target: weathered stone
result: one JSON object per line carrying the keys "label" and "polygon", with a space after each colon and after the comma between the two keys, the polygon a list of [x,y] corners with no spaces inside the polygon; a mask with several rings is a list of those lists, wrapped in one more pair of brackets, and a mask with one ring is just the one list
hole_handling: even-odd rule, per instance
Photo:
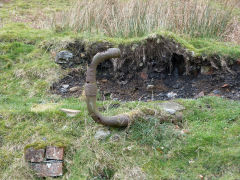
{"label": "weathered stone", "polygon": [[148,85],[147,88],[149,90],[154,88],[154,85]]}
{"label": "weathered stone", "polygon": [[81,87],[80,86],[76,86],[69,89],[70,92],[75,92],[81,90]]}
{"label": "weathered stone", "polygon": [[67,84],[65,84],[61,86],[65,89],[66,89],[70,86]]}
{"label": "weathered stone", "polygon": [[177,95],[177,93],[171,92],[170,91],[167,95],[168,98],[175,98]]}
{"label": "weathered stone", "polygon": [[160,108],[167,112],[171,114],[174,114],[178,111],[184,110],[185,109],[184,106],[181,105],[175,102],[171,101],[166,101],[168,102],[164,102],[159,104]]}
{"label": "weathered stone", "polygon": [[173,109],[164,108],[165,111],[171,114],[175,114],[177,112],[175,111],[177,110]]}
{"label": "weathered stone", "polygon": [[63,108],[59,110],[61,110],[61,111],[66,113],[68,115],[66,116],[73,117],[74,117],[82,111],[78,110],[66,109]]}
{"label": "weathered stone", "polygon": [[48,146],[46,149],[46,159],[49,160],[63,160],[64,150],[62,147],[58,147]]}
{"label": "weathered stone", "polygon": [[73,58],[73,54],[71,52],[67,51],[61,51],[57,53],[56,57],[55,62],[61,64],[65,64],[69,62],[69,60]]}
{"label": "weathered stone", "polygon": [[44,160],[45,149],[35,149],[32,147],[30,148],[28,148],[25,152],[25,160],[29,162],[35,162],[33,163],[38,162],[43,162]]}
{"label": "weathered stone", "polygon": [[54,161],[45,161],[47,162],[37,163],[30,163],[31,167],[38,177],[53,177],[62,176],[63,174],[63,164],[62,162]]}
{"label": "weathered stone", "polygon": [[110,131],[109,130],[99,129],[96,133],[94,137],[96,138],[94,139],[100,140],[104,139],[108,136],[110,135]]}

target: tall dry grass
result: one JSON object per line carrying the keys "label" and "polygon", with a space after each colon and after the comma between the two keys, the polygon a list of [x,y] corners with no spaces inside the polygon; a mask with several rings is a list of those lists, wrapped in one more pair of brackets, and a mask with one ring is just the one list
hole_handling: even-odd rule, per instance
{"label": "tall dry grass", "polygon": [[180,1],[172,0],[79,0],[73,5],[71,9],[66,11],[55,14],[52,23],[53,27],[59,30],[70,29],[79,32],[102,33],[107,36],[122,37],[132,37],[141,36],[159,30],[166,30],[183,34],[187,34],[193,37],[216,37],[223,38],[233,31],[232,24],[233,26],[233,18],[231,5],[227,4],[230,1],[223,0],[228,8],[224,9],[216,6],[210,1],[206,0],[178,0]]}

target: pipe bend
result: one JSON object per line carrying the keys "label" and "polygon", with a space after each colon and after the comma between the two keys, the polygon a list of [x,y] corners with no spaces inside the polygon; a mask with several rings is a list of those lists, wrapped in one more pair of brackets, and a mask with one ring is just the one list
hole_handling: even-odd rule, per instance
{"label": "pipe bend", "polygon": [[97,107],[96,104],[97,86],[96,81],[96,71],[98,64],[106,60],[113,58],[118,58],[122,55],[119,48],[111,48],[104,52],[98,53],[94,56],[92,61],[90,65],[87,69],[86,80],[85,89],[86,101],[89,114],[95,122],[100,123],[107,126],[120,127],[127,127],[130,122],[130,117],[126,114],[121,114],[114,116],[104,116],[99,112]]}

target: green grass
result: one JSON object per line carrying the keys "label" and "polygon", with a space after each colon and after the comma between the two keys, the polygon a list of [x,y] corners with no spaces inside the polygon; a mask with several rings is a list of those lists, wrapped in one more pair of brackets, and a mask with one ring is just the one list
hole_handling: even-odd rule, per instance
{"label": "green grass", "polygon": [[[119,171],[127,166],[130,169],[140,168],[142,172],[151,179],[165,178],[182,179],[197,179],[199,175],[209,178],[235,179],[238,175],[240,146],[239,147],[240,119],[240,103],[215,97],[207,97],[197,100],[181,100],[180,102],[185,106],[183,128],[189,130],[189,134],[183,134],[175,125],[168,123],[161,124],[158,118],[153,116],[137,119],[133,125],[128,129],[110,129],[112,137],[115,133],[120,134],[121,138],[118,142],[111,141],[111,136],[105,140],[100,141],[94,140],[94,134],[99,126],[92,121],[87,114],[85,103],[74,98],[64,99],[49,95],[48,97],[23,99],[11,98],[7,99],[1,98],[1,102],[0,113],[3,117],[0,122],[1,149],[0,153],[4,160],[0,161],[2,167],[0,173],[2,177],[8,177],[13,178],[18,175],[21,179],[30,176],[30,172],[25,169],[25,164],[21,163],[25,147],[33,146],[37,148],[49,145],[64,146],[66,149],[66,157],[65,162],[67,170],[65,177],[70,177],[70,179],[86,178],[98,176],[109,176],[116,175],[130,177],[132,172],[126,173]],[[141,107],[148,107],[155,106],[156,102],[145,103],[131,102],[126,103],[119,103],[122,105],[117,109],[109,110],[108,114],[114,114]],[[82,111],[77,117],[69,118],[63,113],[59,111],[60,107],[78,109]],[[113,102],[104,102],[105,106]],[[40,107],[47,107],[45,110]]]}

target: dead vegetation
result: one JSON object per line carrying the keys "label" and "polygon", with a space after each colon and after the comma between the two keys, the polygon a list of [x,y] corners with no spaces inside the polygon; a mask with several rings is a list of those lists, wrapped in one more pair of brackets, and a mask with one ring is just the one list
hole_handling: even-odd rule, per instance
{"label": "dead vegetation", "polygon": [[[187,34],[194,37],[219,37],[223,38],[231,36],[236,27],[236,23],[233,17],[233,7],[236,5],[227,1],[222,2],[220,7],[209,0],[202,0],[198,1],[192,0],[176,1],[172,0],[168,1],[162,0],[151,0],[147,1],[141,0],[137,1],[133,0],[124,1],[120,0],[80,0],[72,6],[69,10],[55,14],[53,21],[54,28],[59,30],[62,29],[69,29],[80,32],[102,33],[108,36],[132,37],[144,35],[159,30],[167,30],[182,34]],[[228,7],[223,9],[222,6]]]}

